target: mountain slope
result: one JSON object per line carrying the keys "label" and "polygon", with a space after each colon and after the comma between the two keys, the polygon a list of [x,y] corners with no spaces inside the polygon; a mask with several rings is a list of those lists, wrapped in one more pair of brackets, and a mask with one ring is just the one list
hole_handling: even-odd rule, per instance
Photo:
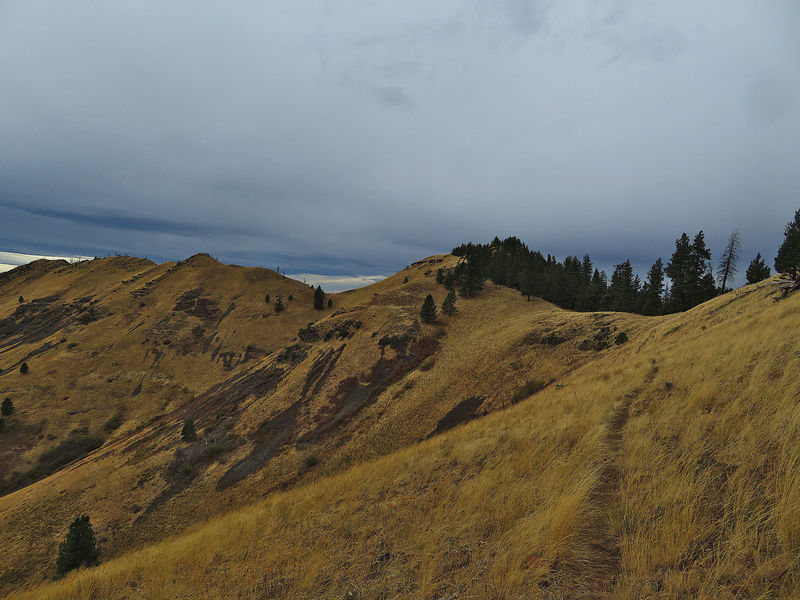
{"label": "mountain slope", "polygon": [[[237,371],[226,381],[171,406],[155,424],[114,438],[69,468],[0,499],[4,545],[16,549],[37,522],[42,541],[22,554],[34,569],[6,554],[2,561],[25,575],[5,581],[17,588],[53,563],[55,546],[75,510],[88,510],[104,542],[104,565],[29,592],[36,598],[174,598],[194,592],[210,598],[477,597],[497,598],[788,597],[797,596],[797,553],[800,548],[800,448],[793,442],[800,428],[796,297],[773,303],[766,290],[751,287],[724,295],[685,314],[654,318],[608,313],[578,315],[492,286],[473,299],[459,301],[459,314],[430,326],[417,324],[416,313],[425,293],[445,294],[432,280],[436,267],[452,263],[453,257],[432,257],[374,286],[334,297],[334,307],[293,348],[280,362],[281,349]],[[186,462],[196,446],[179,443],[175,429],[185,415],[195,415],[208,440],[234,440],[215,457]],[[514,393],[533,379],[545,384],[542,390],[514,405]],[[180,537],[128,552],[198,522]],[[626,331],[628,343],[606,346],[618,331]],[[195,473],[177,477],[174,469],[188,465]],[[137,503],[138,511],[118,511],[125,502]],[[264,496],[260,503],[225,512]]]}

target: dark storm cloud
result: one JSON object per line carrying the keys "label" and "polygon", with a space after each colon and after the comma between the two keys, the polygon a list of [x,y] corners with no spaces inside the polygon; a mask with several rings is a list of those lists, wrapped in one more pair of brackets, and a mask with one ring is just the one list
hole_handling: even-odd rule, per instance
{"label": "dark storm cloud", "polygon": [[563,3],[546,0],[475,0],[459,2],[222,3],[195,0],[122,2],[10,0],[0,4],[0,250],[35,253],[101,255],[116,251],[174,260],[201,250],[233,262],[336,275],[386,273],[466,240],[486,241],[495,235],[518,235],[530,245],[558,255],[590,253],[604,266],[629,258],[639,266],[669,254],[675,237],[702,229],[716,254],[733,228],[741,230],[746,260],[757,251],[773,257],[784,224],[800,204],[800,5],[793,0],[764,3],[738,1],[644,3],[633,0]]}

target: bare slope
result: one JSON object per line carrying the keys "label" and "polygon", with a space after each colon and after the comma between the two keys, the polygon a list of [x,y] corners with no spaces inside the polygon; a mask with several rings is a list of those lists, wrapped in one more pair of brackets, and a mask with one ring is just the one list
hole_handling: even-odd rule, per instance
{"label": "bare slope", "polygon": [[[29,591],[30,598],[171,598],[183,596],[281,598],[537,598],[787,598],[800,596],[797,556],[800,549],[800,447],[794,442],[800,430],[797,327],[798,297],[774,303],[767,290],[750,288],[728,294],[684,314],[658,318],[613,314],[575,314],[524,299],[508,290],[489,288],[476,299],[459,302],[459,315],[431,326],[418,325],[414,316],[426,292],[444,293],[431,282],[437,256],[370,288],[334,297],[341,314],[326,314],[294,358],[275,352],[220,385],[180,403],[158,423],[102,447],[69,469],[0,499],[4,546],[19,549],[36,521],[43,541],[24,553],[37,570],[9,584],[17,587],[51,565],[56,544],[72,511],[87,506],[107,549],[104,565]],[[218,441],[216,409],[226,433],[238,441],[211,460],[201,460],[185,486],[171,473],[196,446],[174,441],[181,416],[195,413],[204,431]],[[512,407],[513,393],[534,378],[551,384]],[[194,523],[187,533],[128,554],[125,550]],[[348,319],[362,322],[342,337],[324,338]],[[231,410],[226,401],[243,383],[251,393]],[[611,336],[624,329],[631,341],[599,350]],[[261,502],[225,514],[226,508],[261,497]],[[136,502],[138,510],[119,511],[119,501]],[[172,486],[181,488],[158,504],[155,500]],[[404,351],[397,336],[414,331]],[[487,414],[460,427],[455,423],[474,414]],[[275,367],[283,370],[278,384],[270,390]]]}

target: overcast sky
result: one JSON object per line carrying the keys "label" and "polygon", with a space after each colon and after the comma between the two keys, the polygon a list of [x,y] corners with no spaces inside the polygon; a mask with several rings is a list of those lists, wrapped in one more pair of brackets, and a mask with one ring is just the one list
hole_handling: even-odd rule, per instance
{"label": "overcast sky", "polygon": [[591,253],[597,264],[606,265],[629,258],[643,270],[659,255],[668,258],[677,236],[703,229],[716,256],[733,228],[742,231],[744,264],[759,250],[772,261],[785,224],[800,205],[800,8],[798,0],[548,1],[540,0],[279,2],[4,0],[0,2],[0,250],[35,254],[102,255],[118,251],[165,261],[204,251],[230,262],[326,275],[384,274],[468,240],[488,241],[495,235],[517,235],[532,247],[558,255]]}

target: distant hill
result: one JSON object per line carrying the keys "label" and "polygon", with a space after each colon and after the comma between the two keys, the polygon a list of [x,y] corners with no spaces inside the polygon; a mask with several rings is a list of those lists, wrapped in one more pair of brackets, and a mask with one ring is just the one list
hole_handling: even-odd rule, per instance
{"label": "distant hill", "polygon": [[[103,258],[74,264],[39,262],[0,275],[0,398],[10,397],[16,407],[0,435],[0,592],[23,598],[505,598],[787,598],[800,596],[797,556],[800,545],[800,434],[797,323],[798,296],[774,302],[770,289],[750,286],[725,294],[684,313],[660,317],[608,312],[575,313],[493,283],[469,298],[457,299],[457,314],[423,324],[418,311],[429,293],[440,307],[447,290],[436,282],[437,270],[454,268],[459,259],[448,254],[426,258],[371,286],[326,297],[333,303],[315,311],[311,287],[268,270],[224,265],[203,254],[162,265],[131,257]],[[73,518],[89,514],[102,550],[101,565],[50,584],[58,545]],[[197,425],[198,441],[181,442],[180,429],[188,418]]]}

